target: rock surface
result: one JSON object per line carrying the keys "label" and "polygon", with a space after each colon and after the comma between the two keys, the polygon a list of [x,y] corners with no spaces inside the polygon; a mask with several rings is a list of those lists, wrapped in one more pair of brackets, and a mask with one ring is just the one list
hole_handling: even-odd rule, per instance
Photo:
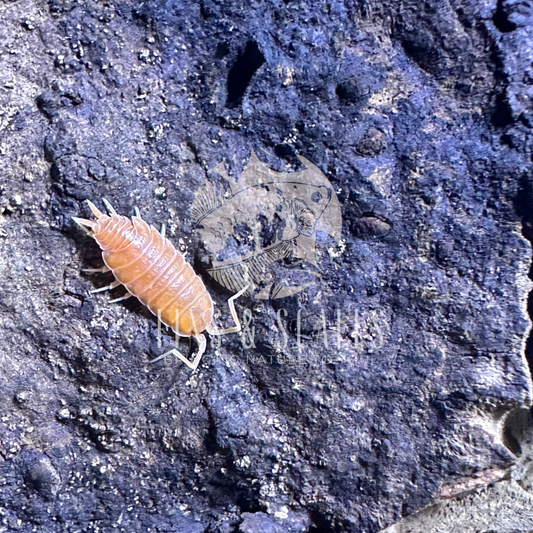
{"label": "rock surface", "polygon": [[[507,477],[519,451],[502,435],[504,415],[531,403],[531,378],[526,358],[528,271],[533,233],[531,168],[532,12],[528,2],[445,0],[384,2],[218,2],[49,0],[45,3],[22,0],[2,3],[0,94],[0,251],[0,399],[0,528],[12,532],[99,531],[260,532],[377,532],[435,500]],[[274,171],[301,171],[300,154],[317,166],[336,189],[344,220],[340,245],[323,232],[316,237],[321,278],[296,296],[273,301],[238,300],[239,314],[248,317],[243,335],[227,335],[216,350],[212,342],[196,374],[173,359],[149,367],[148,360],[160,354],[156,320],[136,301],[109,305],[107,296],[89,294],[89,290],[108,284],[110,275],[88,276],[79,269],[101,266],[100,249],[72,223],[71,216],[89,216],[86,199],[108,198],[120,213],[129,215],[137,205],[148,222],[167,225],[169,236],[201,274],[209,267],[210,255],[189,222],[196,191],[215,176],[211,170],[222,161],[230,178],[236,181],[253,151]],[[228,291],[203,276],[221,314],[226,315]],[[301,350],[296,346],[298,310],[301,318]],[[286,330],[288,347],[280,348]]]}
{"label": "rock surface", "polygon": [[485,473],[485,479],[480,479],[467,490],[455,498],[438,501],[400,522],[385,529],[382,533],[453,533],[459,531],[463,533],[475,533],[481,531],[502,533],[533,531],[533,471],[531,464],[533,457],[533,422],[530,410],[526,409],[515,410],[507,419],[505,432],[509,439],[508,444],[519,457],[515,465],[506,472]]}

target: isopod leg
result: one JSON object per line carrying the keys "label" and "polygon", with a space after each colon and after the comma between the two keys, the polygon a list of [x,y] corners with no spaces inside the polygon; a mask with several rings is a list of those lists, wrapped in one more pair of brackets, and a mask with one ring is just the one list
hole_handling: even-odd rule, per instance
{"label": "isopod leg", "polygon": [[131,293],[127,293],[127,294],[121,297],[115,298],[117,299],[109,300],[108,304],[109,303],[115,303],[126,300],[127,299],[131,297],[132,295]]}
{"label": "isopod leg", "polygon": [[165,238],[166,232],[166,227],[164,223],[163,223],[161,227],[161,229],[160,234],[162,238]]}
{"label": "isopod leg", "polygon": [[243,289],[233,296],[228,300],[228,305],[233,319],[236,325],[233,327],[222,330],[218,330],[218,328],[213,324],[209,326],[206,329],[210,334],[215,335],[223,335],[231,333],[235,333],[241,331],[241,326],[235,307],[234,301],[238,298],[245,293],[249,286],[250,285],[246,285]]}
{"label": "isopod leg", "polygon": [[204,335],[200,334],[195,336],[199,346],[197,354],[192,362],[187,358],[183,355],[175,348],[150,361],[149,364],[152,364],[165,358],[170,355],[174,355],[183,362],[190,368],[194,370],[197,368],[205,351],[206,347],[206,340]]}
{"label": "isopod leg", "polygon": [[119,286],[121,282],[115,281],[110,284],[111,285],[106,286],[96,289],[89,291],[93,294],[106,291],[111,290]]}
{"label": "isopod leg", "polygon": [[188,366],[193,370],[197,368],[206,349],[206,339],[203,333],[195,336],[199,346],[198,351],[192,363],[187,362]]}
{"label": "isopod leg", "polygon": [[80,270],[83,272],[90,273],[105,273],[110,271],[112,269],[108,268],[110,267],[104,266],[100,268],[88,269],[84,269]]}

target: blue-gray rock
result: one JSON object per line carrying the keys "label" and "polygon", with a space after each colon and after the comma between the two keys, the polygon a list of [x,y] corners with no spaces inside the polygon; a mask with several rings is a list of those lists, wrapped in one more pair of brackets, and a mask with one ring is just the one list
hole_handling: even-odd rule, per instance
{"label": "blue-gray rock", "polygon": [[[528,296],[532,230],[531,135],[532,26],[525,3],[457,1],[270,2],[170,1],[21,1],[4,3],[2,10],[0,92],[0,252],[0,383],[2,411],[0,422],[0,528],[15,532],[167,531],[192,532],[375,532],[478,479],[496,479],[485,472],[507,472],[519,449],[501,435],[504,415],[531,402]],[[121,214],[130,215],[134,205],[156,227],[166,222],[168,235],[203,277],[224,323],[230,293],[210,278],[211,252],[191,225],[191,208],[197,192],[210,180],[221,184],[221,175],[210,171],[222,162],[230,179],[237,180],[253,152],[278,173],[303,170],[300,155],[316,165],[333,186],[343,217],[341,241],[318,231],[315,282],[294,296],[270,300],[238,299],[237,308],[245,324],[244,333],[210,341],[205,358],[194,374],[176,360],[147,365],[159,353],[155,318],[135,300],[114,304],[88,291],[110,283],[110,275],[84,275],[80,269],[102,266],[100,250],[72,221],[72,216],[91,216],[84,200],[108,198]],[[280,261],[279,272],[297,272],[301,265]]]}

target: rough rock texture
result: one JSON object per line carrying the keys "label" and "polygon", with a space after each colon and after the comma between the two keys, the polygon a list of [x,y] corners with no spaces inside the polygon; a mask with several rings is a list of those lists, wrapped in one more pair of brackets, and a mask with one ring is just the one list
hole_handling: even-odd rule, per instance
{"label": "rough rock texture", "polygon": [[[0,155],[3,170],[0,180],[0,357],[0,528],[6,531],[249,532],[376,532],[443,496],[506,476],[517,452],[501,434],[504,414],[530,403],[531,381],[526,359],[529,244],[522,236],[533,237],[531,166],[532,14],[529,2],[460,0],[329,2],[228,2],[126,1],[22,0],[0,4]],[[289,172],[301,169],[297,153],[316,164],[335,187],[342,210],[343,232],[340,246],[325,233],[316,237],[322,278],[296,297],[272,301],[238,300],[239,312],[251,311],[242,339],[228,335],[216,352],[212,345],[196,374],[173,359],[148,367],[147,361],[160,353],[155,319],[137,302],[113,304],[87,291],[109,283],[109,277],[81,274],[80,268],[101,266],[98,246],[73,224],[70,217],[90,214],[83,200],[106,197],[125,215],[138,205],[147,221],[168,224],[170,236],[200,273],[209,265],[209,254],[191,227],[190,212],[195,193],[221,161],[236,180],[253,151],[272,169]],[[204,277],[222,315],[229,292]],[[296,348],[297,311],[301,315],[302,351]],[[288,347],[281,350],[282,329],[288,332]],[[330,336],[325,347],[323,318]]]}
{"label": "rough rock texture", "polygon": [[[507,472],[492,472],[492,481],[487,474],[484,480],[478,479],[477,488],[472,486],[457,498],[436,502],[421,511],[386,529],[382,533],[454,533],[458,531],[462,533],[492,532],[499,533],[520,533],[533,530],[533,469],[531,465],[533,457],[533,420],[528,409],[518,409],[509,416],[506,422],[505,434],[508,438],[508,445],[520,458]],[[502,474],[505,479],[498,481]]]}

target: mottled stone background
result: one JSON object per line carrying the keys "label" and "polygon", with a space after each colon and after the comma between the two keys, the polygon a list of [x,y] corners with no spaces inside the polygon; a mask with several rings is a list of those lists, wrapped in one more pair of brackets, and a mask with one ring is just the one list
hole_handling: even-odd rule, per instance
{"label": "mottled stone background", "polygon": [[[0,532],[75,532],[286,533],[376,532],[414,514],[415,526],[397,524],[396,531],[522,531],[533,528],[531,516],[508,507],[510,521],[490,522],[490,509],[512,502],[530,501],[533,475],[528,471],[531,383],[527,359],[529,270],[533,232],[532,187],[533,6],[529,0],[328,1],[182,1],[3,0],[0,6],[0,279]],[[167,225],[169,236],[204,279],[224,322],[230,293],[204,274],[212,259],[190,221],[195,192],[216,177],[211,170],[222,161],[230,178],[237,180],[253,150],[272,170],[288,172],[302,170],[297,154],[316,164],[335,188],[344,219],[340,244],[323,232],[316,237],[320,279],[299,295],[271,302],[239,298],[238,311],[252,316],[243,336],[227,335],[217,351],[210,342],[204,361],[194,374],[174,358],[151,366],[147,362],[159,354],[156,320],[136,301],[109,305],[109,295],[89,295],[90,290],[110,283],[110,275],[91,276],[79,270],[102,265],[98,246],[73,224],[71,216],[89,216],[86,199],[108,198],[123,215],[137,205],[148,222]],[[415,513],[446,496],[445,511]],[[301,315],[302,350],[295,348],[298,309]],[[470,505],[468,519],[452,510]],[[329,330],[327,348],[322,334],[323,317]],[[280,349],[283,329],[288,332],[288,347]]]}

